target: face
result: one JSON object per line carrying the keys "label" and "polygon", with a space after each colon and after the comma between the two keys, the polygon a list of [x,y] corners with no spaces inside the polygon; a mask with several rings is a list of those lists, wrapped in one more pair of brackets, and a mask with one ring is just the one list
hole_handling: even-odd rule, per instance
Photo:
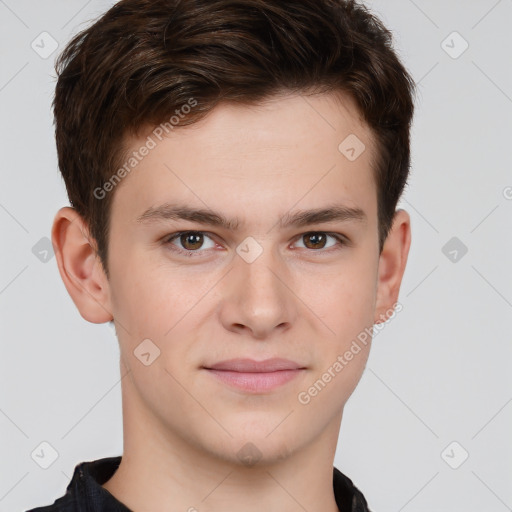
{"label": "face", "polygon": [[[327,95],[308,96],[289,95],[255,107],[221,105],[199,123],[175,130],[161,141],[149,132],[156,144],[116,188],[112,205],[108,263],[110,272],[106,304],[115,321],[123,364],[130,372],[124,390],[131,413],[165,436],[217,457],[238,461],[251,442],[263,459],[270,461],[284,457],[325,436],[336,443],[343,407],[361,377],[370,350],[370,339],[354,348],[354,340],[374,324],[379,286],[379,261],[376,187],[372,171],[374,152],[372,135],[350,100]],[[147,142],[147,135],[129,141],[133,151]],[[260,362],[279,358],[265,367],[234,359]],[[351,135],[353,151],[341,142]]]}

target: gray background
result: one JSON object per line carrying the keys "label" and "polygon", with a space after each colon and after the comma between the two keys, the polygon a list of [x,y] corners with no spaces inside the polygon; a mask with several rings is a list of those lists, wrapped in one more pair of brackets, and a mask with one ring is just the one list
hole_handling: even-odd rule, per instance
{"label": "gray background", "polygon": [[[400,205],[412,215],[413,240],[400,298],[404,308],[376,337],[365,374],[346,407],[335,464],[360,487],[374,511],[439,512],[512,510],[512,392],[510,326],[512,315],[512,174],[511,170],[512,96],[512,0],[432,1],[421,0],[367,1],[394,33],[397,48],[420,88],[413,134],[413,168],[409,186]],[[63,286],[52,253],[44,253],[54,214],[67,200],[57,166],[50,105],[54,86],[53,59],[74,33],[113,4],[106,0],[72,1],[0,0],[0,65],[1,150],[0,224],[2,233],[0,287],[1,354],[0,361],[0,512],[10,512],[47,504],[63,494],[77,462],[122,454],[121,404],[117,342],[110,324],[94,325],[83,321]],[[52,40],[40,33],[47,31],[60,47],[45,59],[39,54],[51,51]],[[51,462],[51,449],[42,442],[49,443],[59,456],[46,470],[40,466]],[[43,449],[46,459],[36,457]]]}

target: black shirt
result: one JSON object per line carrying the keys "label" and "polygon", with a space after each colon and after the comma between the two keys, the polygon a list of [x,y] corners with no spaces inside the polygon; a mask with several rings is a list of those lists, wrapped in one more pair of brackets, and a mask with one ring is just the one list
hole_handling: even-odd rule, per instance
{"label": "black shirt", "polygon": [[[25,512],[133,512],[119,501],[109,492],[100,485],[110,479],[119,466],[122,456],[118,456],[80,463],[75,467],[73,477],[66,490],[66,494],[50,505],[36,508]],[[363,495],[354,485],[350,479],[334,467],[333,472],[333,485],[336,503],[341,512],[371,512]]]}

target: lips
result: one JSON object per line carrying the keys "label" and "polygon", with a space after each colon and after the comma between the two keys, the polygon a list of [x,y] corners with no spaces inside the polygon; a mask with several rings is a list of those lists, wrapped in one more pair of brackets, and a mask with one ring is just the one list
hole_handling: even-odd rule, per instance
{"label": "lips", "polygon": [[258,361],[250,359],[233,359],[217,363],[208,367],[203,367],[205,370],[219,381],[231,387],[245,392],[256,393],[261,393],[268,392],[287,383],[303,373],[305,367],[293,361],[280,358],[274,358],[262,361]]}

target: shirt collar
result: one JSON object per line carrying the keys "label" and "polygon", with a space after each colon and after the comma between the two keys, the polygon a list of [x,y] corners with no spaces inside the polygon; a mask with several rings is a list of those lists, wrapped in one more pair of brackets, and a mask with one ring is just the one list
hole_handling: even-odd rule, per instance
{"label": "shirt collar", "polygon": [[[118,456],[83,462],[75,467],[73,476],[67,488],[66,494],[57,500],[54,505],[59,505],[59,508],[34,509],[26,512],[49,512],[54,509],[64,512],[133,512],[101,486],[115,473],[121,462],[122,456]],[[333,486],[336,503],[339,509],[344,512],[371,512],[363,495],[354,485],[352,481],[334,466],[333,471]]]}

